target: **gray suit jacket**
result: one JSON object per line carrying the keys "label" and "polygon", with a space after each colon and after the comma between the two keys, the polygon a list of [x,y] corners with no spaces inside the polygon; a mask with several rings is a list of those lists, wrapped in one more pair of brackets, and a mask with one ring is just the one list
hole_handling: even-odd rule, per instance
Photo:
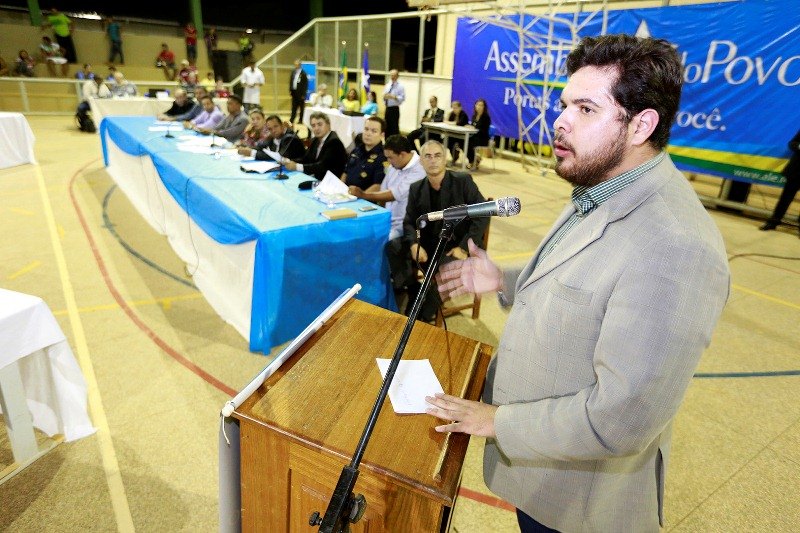
{"label": "gray suit jacket", "polygon": [[[671,424],[728,296],[730,277],[724,245],[720,233],[683,176],[667,156],[659,165],[592,211],[533,271],[533,260],[524,268],[507,272],[506,287],[516,287],[507,298],[513,306],[489,372],[484,400],[500,406],[495,419],[497,439],[487,439],[483,472],[489,488],[543,524],[563,532],[657,531],[662,518],[664,478],[670,445]],[[543,244],[574,211],[571,203],[562,213]]]}

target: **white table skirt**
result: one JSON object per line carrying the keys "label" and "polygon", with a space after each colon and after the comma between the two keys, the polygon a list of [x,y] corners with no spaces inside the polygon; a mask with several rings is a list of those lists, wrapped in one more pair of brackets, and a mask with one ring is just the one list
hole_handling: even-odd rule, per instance
{"label": "white table skirt", "polygon": [[41,298],[0,288],[0,370],[16,362],[21,377],[25,398],[34,426],[48,435],[63,434],[67,442],[93,434],[95,430],[90,421],[87,410],[87,386],[80,369],[64,336],[51,311]]}
{"label": "white table skirt", "polygon": [[35,137],[25,117],[20,113],[0,112],[0,169],[29,163],[36,164],[33,147],[34,147]]}

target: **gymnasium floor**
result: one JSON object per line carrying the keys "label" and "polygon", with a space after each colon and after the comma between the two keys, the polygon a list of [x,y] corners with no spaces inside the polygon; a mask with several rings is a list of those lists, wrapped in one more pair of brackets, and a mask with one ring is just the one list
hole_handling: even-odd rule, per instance
{"label": "gymnasium floor", "polygon": [[[164,237],[152,232],[103,169],[98,136],[77,132],[68,117],[30,117],[39,164],[0,170],[0,287],[41,296],[54,312],[86,376],[95,435],[60,446],[0,486],[0,531],[217,531],[217,435],[219,410],[227,399],[268,362],[268,358],[248,351],[246,340],[222,321],[202,298]],[[766,233],[756,230],[762,221],[727,212],[711,211],[725,238],[733,275],[732,294],[709,349],[705,353],[676,421],[667,482],[666,531],[800,531],[800,300],[800,240],[794,227]],[[485,197],[519,196],[524,209],[518,217],[493,220],[488,253],[501,262],[521,261],[529,257],[569,197],[569,187],[555,175],[524,170],[518,162],[485,159],[474,177]],[[494,498],[482,484],[480,470],[482,439],[472,439],[452,529],[464,533],[516,531],[516,521],[509,505]],[[450,330],[496,345],[505,319],[493,298],[485,298],[479,321],[462,316],[447,319]],[[753,204],[771,209],[777,191],[756,186],[750,196]],[[0,431],[0,471],[12,461],[6,433]],[[715,195],[718,181],[694,182],[698,192]]]}

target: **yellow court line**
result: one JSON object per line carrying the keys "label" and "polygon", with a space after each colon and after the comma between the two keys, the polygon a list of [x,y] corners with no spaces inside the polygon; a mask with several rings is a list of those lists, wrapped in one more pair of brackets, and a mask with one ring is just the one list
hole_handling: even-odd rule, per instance
{"label": "yellow court line", "polygon": [[26,209],[20,208],[10,208],[10,210],[14,213],[29,216],[34,216],[36,213],[32,211]]}
{"label": "yellow court line", "polygon": [[34,165],[39,191],[44,207],[45,216],[67,307],[79,362],[87,382],[89,406],[92,414],[92,419],[97,431],[98,442],[113,509],[119,531],[126,532],[135,530],[115,451],[91,359],[82,322],[78,310],[74,292],[66,265],[65,255],[58,236],[55,219],[42,172],[38,165]]}
{"label": "yellow court line", "polygon": [[34,261],[27,265],[21,269],[7,276],[7,279],[10,280],[14,279],[31,271],[39,267],[42,263],[38,260],[34,260]]}
{"label": "yellow court line", "polygon": [[[141,300],[125,301],[129,306],[136,307],[150,305],[160,305],[165,309],[169,309],[173,302],[196,299],[204,297],[199,293],[177,296],[172,296],[146,300]],[[116,303],[111,303],[79,308],[77,312],[84,314],[98,311],[117,310],[121,307]],[[68,314],[68,310],[59,310],[52,313],[57,316]]]}
{"label": "yellow court line", "polygon": [[766,294],[734,284],[732,284],[731,287],[736,290],[759,297],[766,300],[786,306],[792,308],[800,310],[800,305],[784,300],[770,296]]}

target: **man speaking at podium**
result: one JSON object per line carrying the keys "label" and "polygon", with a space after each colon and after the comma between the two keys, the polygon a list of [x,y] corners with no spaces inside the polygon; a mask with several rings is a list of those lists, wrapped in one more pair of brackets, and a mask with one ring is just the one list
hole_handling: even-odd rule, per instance
{"label": "man speaking at podium", "polygon": [[573,185],[572,199],[526,266],[502,271],[470,242],[470,258],[442,265],[437,279],[442,295],[498,291],[502,305],[512,306],[496,354],[488,370],[483,404],[443,395],[431,399],[429,413],[447,421],[437,431],[457,431],[487,437],[484,459],[484,479],[492,491],[516,506],[521,531],[604,532],[657,532],[663,520],[664,481],[670,446],[672,422],[728,297],[730,276],[722,237],[690,186],[664,150],[679,103],[682,80],[681,60],[667,41],[619,35],[583,39],[567,60],[568,82],[560,97],[564,110],[555,122],[556,173]]}

